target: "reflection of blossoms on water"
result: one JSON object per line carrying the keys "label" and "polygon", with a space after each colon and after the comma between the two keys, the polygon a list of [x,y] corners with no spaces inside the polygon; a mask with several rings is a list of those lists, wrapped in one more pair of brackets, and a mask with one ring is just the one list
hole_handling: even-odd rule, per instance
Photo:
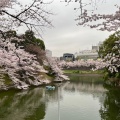
{"label": "reflection of blossoms on water", "polygon": [[106,95],[103,103],[105,104],[102,104],[100,110],[99,110],[101,117],[102,120],[120,120],[120,100],[119,87],[118,89],[116,88],[108,88],[110,87],[106,88],[109,90],[106,92]]}
{"label": "reflection of blossoms on water", "polygon": [[[107,117],[111,119],[113,115],[114,118],[118,117],[119,111],[119,102],[120,104],[119,90],[113,90],[111,87],[110,91],[105,88],[104,89],[102,78],[99,76],[76,76],[70,75],[71,80],[65,83],[54,84],[55,88],[55,90],[48,90],[44,87],[40,87],[32,89],[30,89],[22,91],[11,91],[1,92],[0,95],[0,120],[10,120],[8,119],[15,120],[57,120],[58,118],[58,109],[59,107],[60,117],[65,120],[70,119],[74,119],[74,118],[78,119],[82,118],[84,120],[90,118],[90,120],[98,120],[102,118],[105,120],[106,116]],[[93,114],[92,116],[90,115]],[[120,119],[115,119],[118,120]]]}
{"label": "reflection of blossoms on water", "polygon": [[[6,92],[4,96],[2,95],[0,95],[0,119],[5,120],[25,120],[26,118],[30,118],[30,117],[34,119],[34,116],[35,118],[37,112],[39,111],[39,119],[43,119],[45,115],[45,111],[46,107],[45,105],[44,90],[43,88],[36,88],[32,90],[23,91],[19,92],[15,92],[9,91],[11,92]],[[4,116],[3,114],[4,112]]]}

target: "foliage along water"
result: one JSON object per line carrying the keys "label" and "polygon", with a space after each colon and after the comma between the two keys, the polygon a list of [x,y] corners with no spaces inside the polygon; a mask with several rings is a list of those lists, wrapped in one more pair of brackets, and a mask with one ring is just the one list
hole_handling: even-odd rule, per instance
{"label": "foliage along water", "polygon": [[107,88],[103,86],[103,82],[101,77],[95,76],[78,76],[70,75],[71,81],[66,83],[60,84],[56,84],[56,89],[50,91],[45,89],[45,87],[41,87],[33,88],[28,90],[20,91],[15,91],[13,90],[4,92],[0,92],[0,120],[120,120],[120,98],[119,89]]}

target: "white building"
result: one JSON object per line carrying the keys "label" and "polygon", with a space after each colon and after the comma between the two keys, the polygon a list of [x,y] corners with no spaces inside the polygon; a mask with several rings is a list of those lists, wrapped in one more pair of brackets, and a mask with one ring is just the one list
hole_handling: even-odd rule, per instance
{"label": "white building", "polygon": [[83,51],[79,51],[79,52],[75,54],[76,58],[79,57],[79,59],[97,59],[98,57],[98,52],[95,50],[81,50]]}
{"label": "white building", "polygon": [[90,50],[84,50],[80,51],[77,53],[75,53],[75,57],[81,59],[97,59],[98,58],[98,54],[99,46],[103,43],[101,42],[98,43],[100,44],[92,46],[92,49]]}
{"label": "white building", "polygon": [[52,57],[52,51],[51,51],[47,49],[45,50],[46,54],[47,57]]}

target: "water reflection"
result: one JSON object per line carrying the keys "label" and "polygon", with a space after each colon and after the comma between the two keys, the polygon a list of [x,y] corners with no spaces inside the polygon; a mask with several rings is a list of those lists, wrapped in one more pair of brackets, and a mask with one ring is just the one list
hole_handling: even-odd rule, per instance
{"label": "water reflection", "polygon": [[110,88],[105,85],[105,86],[108,90],[106,93],[106,98],[105,96],[104,104],[102,105],[100,110],[101,120],[120,120],[120,91],[119,93],[120,89],[120,88]]}
{"label": "water reflection", "polygon": [[103,86],[103,78],[100,76],[93,76],[95,77],[91,76],[80,76],[72,75],[70,76],[71,80],[70,84],[67,86],[66,86],[65,90],[71,92],[69,91],[74,92],[83,92],[85,94],[91,94],[95,96],[103,95],[106,91],[106,90]]}
{"label": "water reflection", "polygon": [[120,120],[120,100],[119,89],[116,89],[103,87],[103,82],[102,77],[96,76],[76,76],[72,75],[70,76],[71,80],[72,81],[60,84],[54,84],[56,87],[56,89],[52,91],[46,90],[45,87],[40,87],[31,89],[24,91],[13,91],[1,92],[0,95],[0,120],[59,120],[74,120],[72,119],[79,120]]}
{"label": "water reflection", "polygon": [[30,120],[28,119],[33,120],[40,120],[44,118],[45,114],[45,108],[46,108],[45,104],[44,93],[44,89],[40,88],[34,88],[36,89],[26,91],[18,92],[11,91],[2,93],[0,95],[0,120]]}

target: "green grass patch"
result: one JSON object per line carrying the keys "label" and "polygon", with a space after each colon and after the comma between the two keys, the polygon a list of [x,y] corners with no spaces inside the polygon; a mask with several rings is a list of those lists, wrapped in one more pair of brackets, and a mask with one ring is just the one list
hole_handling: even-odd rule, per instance
{"label": "green grass patch", "polygon": [[8,74],[4,74],[3,80],[4,78],[4,83],[7,85],[11,85],[12,84],[12,80],[9,78]]}
{"label": "green grass patch", "polygon": [[73,73],[80,74],[103,74],[105,72],[102,70],[98,70],[94,71],[90,70],[63,70],[64,73],[75,74]]}
{"label": "green grass patch", "polygon": [[67,76],[69,77],[71,82],[74,82],[79,84],[80,82],[83,83],[99,83],[97,84],[102,83],[104,82],[104,81],[103,77],[98,75],[87,75],[89,74],[85,75],[87,74],[82,75],[70,74]]}
{"label": "green grass patch", "polygon": [[48,80],[52,81],[54,77],[48,75],[48,74],[41,72],[38,74],[42,76],[41,77],[44,81],[44,79],[48,79]]}

